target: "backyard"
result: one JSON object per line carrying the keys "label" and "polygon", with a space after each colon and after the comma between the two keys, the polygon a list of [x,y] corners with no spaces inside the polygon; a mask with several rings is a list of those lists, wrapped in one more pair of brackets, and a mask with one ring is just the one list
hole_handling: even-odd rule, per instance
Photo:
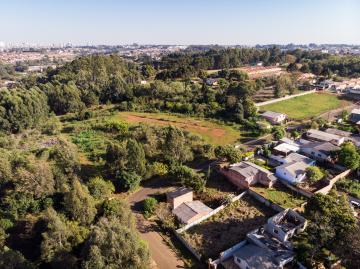
{"label": "backyard", "polygon": [[298,207],[305,202],[306,202],[306,198],[288,189],[280,183],[276,183],[272,188],[267,188],[260,185],[258,186],[251,187],[251,189],[273,203],[278,205],[286,209],[287,208],[296,208]]}
{"label": "backyard", "polygon": [[113,118],[128,122],[130,124],[134,124],[143,123],[151,125],[161,125],[159,126],[173,125],[185,130],[191,133],[196,134],[202,137],[206,142],[217,145],[221,145],[232,144],[236,142],[240,139],[240,131],[234,127],[223,124],[220,124],[209,120],[185,116],[179,115],[172,115],[164,113],[150,113],[128,112],[120,112]]}
{"label": "backyard", "polygon": [[228,206],[213,216],[183,232],[182,237],[200,254],[206,258],[217,258],[220,253],[245,239],[247,233],[261,226],[266,223],[268,218],[276,214],[276,212],[247,195],[244,196],[244,197]]}
{"label": "backyard", "polygon": [[324,93],[314,93],[305,95],[267,105],[259,107],[262,110],[266,110],[278,112],[283,113],[287,115],[291,118],[298,119],[305,119],[317,116],[330,110],[339,108],[344,107],[351,104],[351,102],[341,99],[337,96],[332,94]]}

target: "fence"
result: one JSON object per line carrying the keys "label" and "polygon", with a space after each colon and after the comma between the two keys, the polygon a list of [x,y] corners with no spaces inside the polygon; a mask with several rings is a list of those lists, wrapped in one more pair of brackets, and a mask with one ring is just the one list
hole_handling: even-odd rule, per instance
{"label": "fence", "polygon": [[193,248],[177,231],[174,231],[175,235],[188,250],[195,256],[198,261],[201,261],[201,255],[195,250]]}
{"label": "fence", "polygon": [[316,193],[327,194],[332,188],[336,182],[345,177],[352,171],[349,169],[339,174],[330,180],[329,179],[329,184],[323,188],[315,192]]}

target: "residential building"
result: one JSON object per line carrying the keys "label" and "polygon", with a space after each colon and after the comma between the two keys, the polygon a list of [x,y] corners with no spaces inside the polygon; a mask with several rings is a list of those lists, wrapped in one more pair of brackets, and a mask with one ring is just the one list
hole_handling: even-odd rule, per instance
{"label": "residential building", "polygon": [[294,259],[295,255],[292,243],[288,240],[296,234],[301,232],[305,229],[307,222],[301,215],[290,209],[286,209],[268,220],[267,224],[260,228],[247,234],[247,243],[236,251],[233,255],[234,263],[241,269],[255,269],[259,268],[272,269],[281,269]]}
{"label": "residential building", "polygon": [[[313,166],[316,162],[314,160],[300,154],[296,153],[292,153],[282,160],[282,165],[276,167],[276,176],[283,180],[285,180],[290,183],[293,184],[301,183],[306,177],[306,170],[309,166]],[[281,160],[278,161],[281,162]]]}
{"label": "residential building", "polygon": [[300,148],[300,151],[305,155],[313,159],[324,162],[332,162],[332,160],[331,156],[332,152],[337,151],[341,148],[329,142],[312,142],[306,141],[308,142],[302,144]]}
{"label": "residential building", "polygon": [[175,208],[172,212],[182,224],[189,224],[203,217],[213,211],[212,210],[212,209],[208,207],[200,201],[189,201],[191,202],[187,202],[183,203]]}
{"label": "residential building", "polygon": [[271,111],[267,111],[262,114],[261,113],[261,117],[265,119],[273,124],[280,124],[285,121],[287,117],[286,114]]}
{"label": "residential building", "polygon": [[193,201],[193,191],[187,188],[183,187],[182,187],[180,188],[179,188],[174,191],[170,192],[166,194],[167,198],[167,202],[171,204],[172,209],[174,209],[181,205],[182,203],[189,202]]}
{"label": "residential building", "polygon": [[274,147],[273,149],[273,153],[278,154],[283,156],[287,156],[292,153],[298,152],[300,149],[301,148],[297,145],[296,144],[280,143],[280,144]]}
{"label": "residential building", "polygon": [[325,142],[329,142],[333,144],[338,146],[342,144],[344,141],[344,137],[334,134],[329,133],[314,129],[311,129],[307,131],[306,134],[307,139],[314,141]]}
{"label": "residential building", "polygon": [[354,143],[355,146],[360,147],[360,137],[359,135],[355,135],[350,132],[345,131],[336,129],[334,128],[329,128],[325,130],[327,131],[325,132],[337,135],[344,137],[345,142],[346,141],[349,141],[353,143]]}
{"label": "residential building", "polygon": [[349,120],[353,122],[358,124],[358,123],[360,120],[360,109],[358,108],[356,108],[352,110],[350,114]]}
{"label": "residential building", "polygon": [[251,162],[244,161],[242,162],[233,164],[228,167],[222,168],[221,167],[220,172],[226,176],[229,180],[231,182],[238,187],[242,189],[247,189],[251,186],[257,184],[261,184],[267,187],[271,187],[275,182],[276,178],[273,173]]}

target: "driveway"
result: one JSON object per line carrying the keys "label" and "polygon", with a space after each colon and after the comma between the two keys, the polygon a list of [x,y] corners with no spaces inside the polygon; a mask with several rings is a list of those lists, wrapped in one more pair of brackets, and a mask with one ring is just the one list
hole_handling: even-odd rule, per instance
{"label": "driveway", "polygon": [[160,234],[159,228],[157,225],[146,220],[141,213],[141,202],[146,198],[152,195],[165,192],[169,185],[166,185],[166,181],[162,180],[156,180],[147,184],[143,188],[129,196],[128,200],[137,222],[137,227],[143,240],[147,241],[149,246],[150,251],[153,262],[152,268],[157,269],[167,269],[186,268],[184,263],[176,254],[167,244],[163,239]]}

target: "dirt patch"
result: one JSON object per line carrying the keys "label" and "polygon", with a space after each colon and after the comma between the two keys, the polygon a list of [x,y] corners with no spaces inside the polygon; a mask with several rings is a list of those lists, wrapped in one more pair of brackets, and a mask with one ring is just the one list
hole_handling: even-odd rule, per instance
{"label": "dirt patch", "polygon": [[244,196],[244,197],[228,206],[223,210],[201,223],[194,226],[182,234],[186,241],[205,258],[217,258],[220,253],[245,239],[247,233],[265,224],[268,218],[276,214],[276,212],[260,203],[249,196]]}

